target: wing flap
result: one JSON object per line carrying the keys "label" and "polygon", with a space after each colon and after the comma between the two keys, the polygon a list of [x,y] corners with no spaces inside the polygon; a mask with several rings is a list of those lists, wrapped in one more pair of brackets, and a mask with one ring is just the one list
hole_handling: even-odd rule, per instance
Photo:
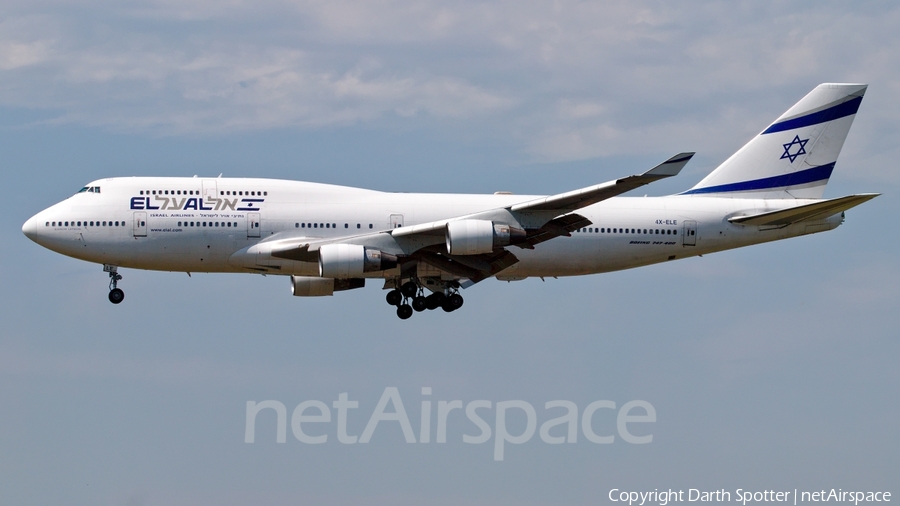
{"label": "wing flap", "polygon": [[448,255],[431,251],[422,250],[414,254],[416,258],[439,269],[461,278],[467,278],[473,283],[479,282],[511,266],[519,261],[514,254],[504,249],[501,249],[490,254],[459,256]]}
{"label": "wing flap", "polygon": [[784,226],[799,222],[833,215],[861,204],[881,194],[857,194],[794,207],[787,209],[762,213],[746,216],[736,216],[728,219],[728,222],[745,225],[768,226]]}
{"label": "wing flap", "polygon": [[573,213],[558,217],[548,222],[538,230],[533,231],[529,231],[525,242],[517,243],[514,245],[525,249],[533,249],[535,245],[552,239],[561,236],[570,236],[572,231],[591,225],[592,221],[579,214]]}

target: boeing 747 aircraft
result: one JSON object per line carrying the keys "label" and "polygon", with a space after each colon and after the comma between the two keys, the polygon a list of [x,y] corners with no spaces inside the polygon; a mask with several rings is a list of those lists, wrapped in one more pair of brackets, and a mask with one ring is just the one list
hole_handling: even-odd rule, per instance
{"label": "boeing 747 aircraft", "polygon": [[867,87],[859,84],[821,84],[692,188],[678,194],[661,197],[619,197],[625,192],[678,174],[694,153],[681,153],[643,173],[552,196],[517,195],[501,192],[492,195],[391,193],[315,183],[267,179],[154,177],[107,178],[90,182],[73,196],[34,215],[21,228],[29,239],[55,252],[102,265],[109,278],[109,300],[116,305],[124,301],[119,268],[191,272],[257,273],[289,276],[294,296],[323,296],[364,286],[367,279],[383,280],[386,298],[402,320],[429,308],[452,312],[464,305],[460,290],[491,277],[509,281],[533,277],[586,275],[636,267],[834,229],[843,222],[845,211],[879,194],[859,194],[823,200],[825,188]]}

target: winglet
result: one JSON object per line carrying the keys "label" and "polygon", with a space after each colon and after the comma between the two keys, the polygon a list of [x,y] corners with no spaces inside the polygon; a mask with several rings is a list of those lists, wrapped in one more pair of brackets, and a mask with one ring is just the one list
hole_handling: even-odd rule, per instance
{"label": "winglet", "polygon": [[642,174],[642,176],[652,176],[669,177],[677,175],[691,159],[694,156],[695,152],[684,152],[676,155],[663,162]]}

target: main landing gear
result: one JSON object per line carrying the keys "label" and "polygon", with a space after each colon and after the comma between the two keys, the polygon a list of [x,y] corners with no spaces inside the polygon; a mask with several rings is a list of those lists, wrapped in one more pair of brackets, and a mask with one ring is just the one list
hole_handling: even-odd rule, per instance
{"label": "main landing gear", "polygon": [[425,297],[424,290],[414,281],[408,281],[401,285],[399,289],[390,290],[386,296],[387,303],[397,307],[397,316],[404,320],[410,318],[414,312],[421,312],[427,309],[433,310],[439,307],[448,313],[459,309],[463,304],[463,299],[455,287],[445,284],[443,292],[437,291]]}
{"label": "main landing gear", "polygon": [[110,302],[114,304],[118,304],[122,302],[125,296],[123,290],[117,288],[117,282],[122,280],[122,276],[117,272],[117,266],[109,265],[104,265],[104,272],[108,272],[110,280],[109,285],[110,290],[108,297]]}

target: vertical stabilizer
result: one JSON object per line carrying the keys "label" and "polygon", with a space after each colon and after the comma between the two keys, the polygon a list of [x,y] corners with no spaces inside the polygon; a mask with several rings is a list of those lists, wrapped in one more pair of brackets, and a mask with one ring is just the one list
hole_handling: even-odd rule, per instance
{"label": "vertical stabilizer", "polygon": [[840,84],[826,83],[818,86],[712,172],[684,195],[709,194],[747,198],[788,198],[811,199],[821,198],[867,87],[863,84]]}

